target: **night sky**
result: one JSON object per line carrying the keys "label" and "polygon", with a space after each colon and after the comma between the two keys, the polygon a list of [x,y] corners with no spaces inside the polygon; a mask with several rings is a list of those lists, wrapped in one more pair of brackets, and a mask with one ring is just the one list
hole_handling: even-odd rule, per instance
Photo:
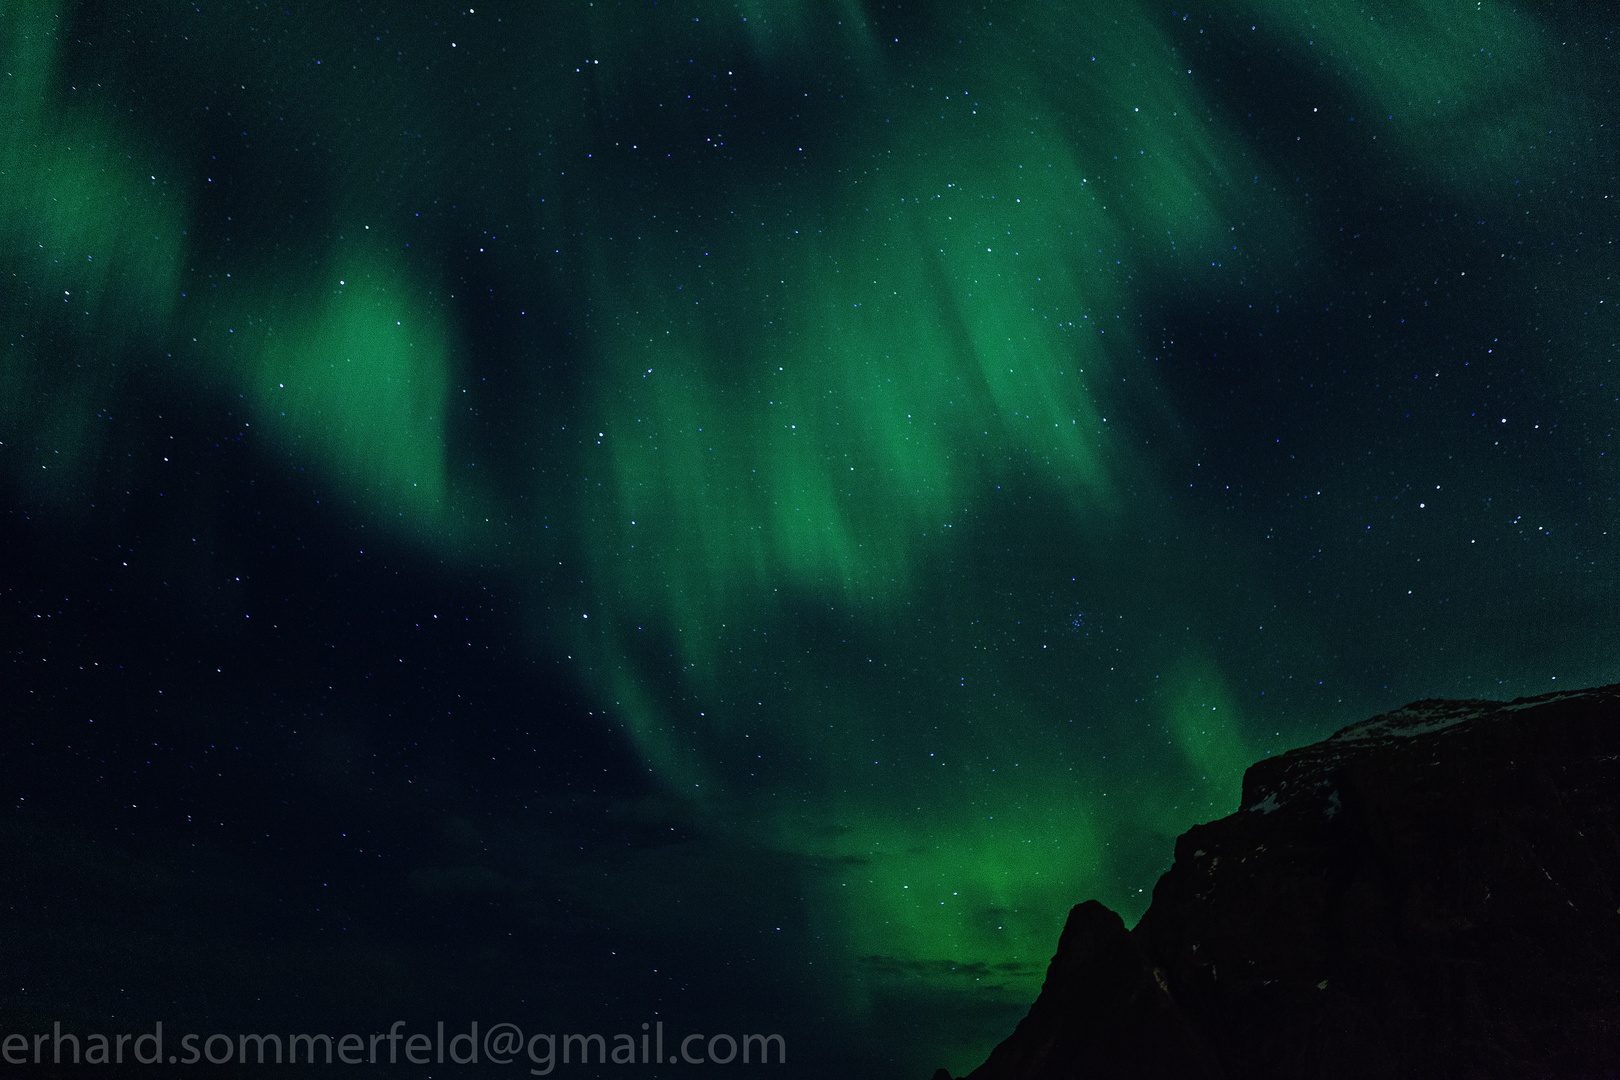
{"label": "night sky", "polygon": [[[1601,10],[1469,0],[1217,4],[637,0],[526,4],[31,3],[0,10],[0,905],[0,1028],[29,1031],[375,1031],[514,1022],[527,1031],[782,1033],[791,1076],[915,1077],[977,1065],[1033,1000],[1069,906],[1091,897],[1137,919],[1182,830],[1233,811],[1246,765],[1419,697],[1508,697],[1620,681],[1620,480],[1614,19]],[[605,1072],[682,1075],[686,1063]]]}

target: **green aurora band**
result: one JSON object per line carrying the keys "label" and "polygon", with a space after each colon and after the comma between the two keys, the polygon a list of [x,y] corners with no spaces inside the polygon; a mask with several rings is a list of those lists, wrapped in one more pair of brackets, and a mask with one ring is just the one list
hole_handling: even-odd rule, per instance
{"label": "green aurora band", "polygon": [[[0,404],[15,480],[65,516],[83,512],[102,406],[143,363],[174,396],[208,392],[244,401],[252,428],[402,541],[527,583],[537,653],[566,655],[668,790],[737,850],[767,848],[800,863],[832,995],[857,1012],[908,992],[1032,997],[1068,906],[1092,895],[1136,918],[1176,833],[1233,808],[1242,771],[1256,757],[1325,733],[1374,697],[1346,698],[1324,626],[1267,590],[1260,556],[1194,520],[1175,495],[1197,454],[1160,389],[1146,305],[1185,287],[1248,303],[1322,279],[1313,200],[1247,144],[1156,7],[1081,2],[940,6],[924,18],[843,4],[759,3],[485,12],[402,18],[386,30],[351,12],[335,28],[259,9],[169,7],[142,32],[170,43],[151,80],[198,79],[197,110],[179,130],[237,126],[275,148],[322,208],[305,216],[293,194],[236,223],[179,134],[91,86],[141,62],[130,36],[109,25],[90,49],[66,5],[16,4],[0,13],[0,241],[7,256]],[[1537,169],[1524,150],[1559,101],[1554,41],[1518,9],[1493,1],[1299,5],[1266,1],[1245,7],[1260,60],[1319,72],[1324,98],[1377,121],[1378,143],[1436,193],[1493,191]],[[986,1049],[975,1029],[941,1060],[961,1069]],[[1288,710],[1256,695],[1297,671]],[[1237,642],[1222,628],[1253,623],[1276,634]],[[728,81],[772,92],[753,112]],[[495,325],[496,286],[524,281]],[[446,269],[451,246],[468,250],[469,272]],[[767,118],[788,134],[750,135]]]}

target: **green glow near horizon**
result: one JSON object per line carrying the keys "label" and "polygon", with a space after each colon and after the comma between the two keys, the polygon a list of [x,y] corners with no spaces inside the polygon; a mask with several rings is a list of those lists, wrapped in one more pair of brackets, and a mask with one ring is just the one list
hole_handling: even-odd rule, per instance
{"label": "green glow near horizon", "polygon": [[[578,181],[550,164],[597,134],[573,120],[572,82],[534,90],[544,150],[520,166],[474,144],[439,103],[417,103],[439,173],[420,174],[419,151],[348,133],[349,113],[381,106],[336,80],[293,105],[344,143],[336,240],[279,257],[243,251],[233,277],[181,303],[182,271],[197,244],[190,192],[156,179],[162,154],[106,116],[60,106],[52,8],[1,15],[10,78],[0,92],[0,244],[38,296],[83,298],[62,315],[12,309],[6,328],[80,326],[84,373],[67,376],[14,342],[0,377],[0,418],[81,472],[95,449],[89,422],[119,354],[144,343],[173,359],[176,393],[201,374],[242,396],[285,453],[349,495],[358,513],[446,556],[472,562],[499,543],[510,573],[532,585],[538,636],[567,650],[664,782],[745,838],[803,859],[819,927],[841,942],[847,972],[878,956],[954,990],[991,971],[1014,999],[1034,993],[1066,908],[1092,894],[1135,918],[1145,849],[1233,808],[1242,770],[1270,745],[1241,710],[1199,609],[1209,573],[1144,548],[1137,537],[1178,528],[1160,451],[1125,419],[1159,407],[1136,320],[1143,297],[1227,259],[1239,224],[1263,275],[1309,277],[1310,206],[1270,190],[1281,181],[1214,117],[1202,84],[1145,10],[1087,3],[1045,6],[1034,24],[946,58],[891,64],[856,6],[752,5],[747,26],[714,5],[686,44],[706,64],[746,56],[769,68],[833,41],[874,88],[836,115],[839,133],[793,183],[764,170],[713,194]],[[1257,6],[1257,35],[1312,62],[1326,53],[1337,92],[1388,117],[1401,154],[1448,183],[1502,170],[1546,119],[1522,89],[1544,61],[1538,32],[1503,4]],[[424,204],[458,182],[447,162],[501,174],[485,224],[554,253],[586,317],[569,311],[585,370],[566,416],[534,405],[522,445],[476,446],[481,473],[456,466],[459,373],[480,362],[431,273],[409,259],[369,205]],[[578,11],[549,60],[590,47],[595,92],[631,94],[646,44],[599,11]],[[536,367],[550,355],[495,358]]]}

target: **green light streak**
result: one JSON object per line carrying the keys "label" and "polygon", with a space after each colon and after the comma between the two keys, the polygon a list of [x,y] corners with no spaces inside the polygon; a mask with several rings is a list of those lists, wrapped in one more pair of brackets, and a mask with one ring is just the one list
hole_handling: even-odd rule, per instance
{"label": "green light streak", "polygon": [[[244,296],[207,307],[198,329],[210,342],[204,350],[230,365],[235,382],[245,387],[255,413],[294,458],[316,461],[323,475],[339,481],[377,515],[403,521],[408,533],[435,538],[448,524],[445,427],[449,400],[450,343],[435,302],[381,246],[352,244],[314,280],[272,274],[263,286],[243,285]],[[291,288],[275,284],[289,278],[299,283]]]}
{"label": "green light streak", "polygon": [[104,118],[64,105],[54,83],[59,18],[54,4],[20,4],[0,12],[0,60],[6,75],[0,86],[0,250],[10,271],[0,315],[8,346],[0,356],[0,427],[8,444],[27,449],[15,474],[32,490],[58,507],[69,507],[87,484],[102,443],[96,416],[119,379],[113,367],[121,354],[159,336],[177,298],[183,214],[179,199],[141,168],[155,158]]}
{"label": "green light streak", "polygon": [[1569,124],[1569,115],[1550,111],[1548,96],[1526,90],[1549,83],[1552,46],[1541,27],[1524,13],[1496,0],[1410,4],[1385,2],[1302,5],[1266,1],[1255,6],[1269,34],[1282,39],[1295,62],[1328,65],[1347,82],[1364,120],[1398,141],[1402,152],[1446,183],[1474,185],[1507,171],[1534,167],[1530,151],[1553,123]]}

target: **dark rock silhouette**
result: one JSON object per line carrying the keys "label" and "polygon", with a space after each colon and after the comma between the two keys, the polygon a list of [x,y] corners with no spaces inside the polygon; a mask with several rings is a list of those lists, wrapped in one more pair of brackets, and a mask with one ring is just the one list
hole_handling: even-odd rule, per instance
{"label": "dark rock silhouette", "polygon": [[1620,1078],[1620,685],[1513,701],[1424,701],[1344,729],[1325,741],[1258,762],[1244,776],[1241,810],[1180,836],[1172,868],[1158,881],[1148,911],[1133,930],[1095,900],[1073,908],[1037,1002],[970,1080],[1057,1080],[1124,1077],[1227,1078]]}

